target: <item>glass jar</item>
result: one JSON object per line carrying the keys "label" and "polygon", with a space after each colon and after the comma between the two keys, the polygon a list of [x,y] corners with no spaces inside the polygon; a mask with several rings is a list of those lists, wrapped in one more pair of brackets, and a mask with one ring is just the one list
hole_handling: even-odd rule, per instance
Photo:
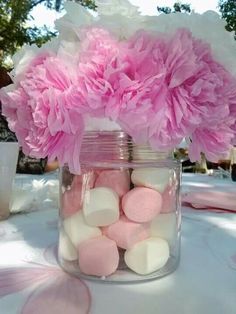
{"label": "glass jar", "polygon": [[62,268],[73,275],[88,279],[101,280],[108,282],[138,282],[161,277],[170,273],[177,268],[180,256],[180,206],[179,193],[181,169],[180,163],[172,158],[172,154],[156,152],[147,147],[134,144],[131,138],[122,131],[107,132],[88,132],[84,137],[81,152],[81,175],[72,175],[66,165],[61,169],[60,184],[60,229],[58,250],[59,262]]}

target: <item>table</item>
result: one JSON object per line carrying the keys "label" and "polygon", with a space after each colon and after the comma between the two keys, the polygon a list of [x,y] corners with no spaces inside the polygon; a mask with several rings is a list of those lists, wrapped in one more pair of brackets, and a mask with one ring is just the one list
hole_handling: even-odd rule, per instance
{"label": "table", "polygon": [[57,240],[57,209],[52,206],[45,206],[41,209],[13,215],[7,220],[0,223],[0,314],[7,314],[62,314],[86,313],[97,314],[198,314],[236,314],[236,215],[233,213],[198,210],[182,206],[182,244],[181,261],[178,269],[172,274],[161,279],[140,284],[134,284],[112,285],[79,280],[70,277],[61,271],[57,264],[55,256],[55,248]]}

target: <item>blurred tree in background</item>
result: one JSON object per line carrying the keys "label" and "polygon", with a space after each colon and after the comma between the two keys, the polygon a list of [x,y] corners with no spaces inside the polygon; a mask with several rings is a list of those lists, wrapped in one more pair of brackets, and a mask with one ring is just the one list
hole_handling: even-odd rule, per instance
{"label": "blurred tree in background", "polygon": [[[225,19],[226,23],[226,27],[225,27],[227,31],[234,32],[234,36],[236,40],[236,0],[219,0],[218,7],[222,18]],[[187,13],[191,13],[191,5],[189,4],[184,4],[180,2],[176,2],[175,4],[174,2],[173,8],[169,7],[161,7],[157,6],[157,10],[159,13],[163,13],[167,14],[181,12]]]}
{"label": "blurred tree in background", "polygon": [[34,6],[37,5],[37,1],[17,0],[0,0],[0,65],[8,55],[12,55],[15,51],[25,43],[35,43],[39,45],[48,40],[54,34],[45,27],[44,28],[30,27],[27,26],[27,22],[30,18],[30,13]]}
{"label": "blurred tree in background", "polygon": [[220,0],[219,3],[219,9],[221,13],[223,19],[225,19],[227,23],[226,27],[226,31],[227,30],[231,32],[234,32],[235,40],[236,38],[236,0]]}
{"label": "blurred tree in background", "polygon": [[[87,7],[87,8],[92,10],[96,10],[96,7],[95,0],[76,0],[73,2],[77,2],[79,3],[85,7]],[[55,8],[57,11],[60,10],[63,5],[64,1],[65,0],[55,0]]]}
{"label": "blurred tree in background", "polygon": [[[226,23],[227,23],[225,29],[230,32],[234,32],[235,40],[236,38],[236,0],[219,0],[218,5],[219,10],[223,19],[225,19]],[[176,2],[173,6],[173,8],[167,7],[161,7],[157,6],[157,10],[159,13],[163,13],[167,14],[174,13],[178,12],[191,13],[191,5],[189,4],[185,4],[180,2]]]}
{"label": "blurred tree in background", "polygon": [[[12,56],[23,44],[36,44],[40,46],[54,36],[56,36],[56,32],[52,30],[45,26],[43,27],[29,27],[29,21],[32,21],[31,13],[34,8],[40,4],[44,4],[48,9],[55,10],[59,11],[63,9],[64,0],[0,0],[0,66],[4,64],[8,56]],[[93,0],[75,0],[84,6],[94,10],[97,9]]]}
{"label": "blurred tree in background", "polygon": [[157,10],[159,13],[163,13],[167,14],[180,12],[189,13],[191,12],[191,5],[189,4],[183,4],[179,2],[175,2],[177,3],[174,3],[173,8],[167,7],[161,7],[157,6]]}

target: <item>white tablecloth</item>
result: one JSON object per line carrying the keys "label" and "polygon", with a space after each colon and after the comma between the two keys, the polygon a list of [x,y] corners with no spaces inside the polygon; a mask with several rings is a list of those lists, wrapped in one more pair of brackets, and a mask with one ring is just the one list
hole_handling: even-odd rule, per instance
{"label": "white tablecloth", "polygon": [[205,210],[199,211],[183,206],[181,261],[179,267],[174,273],[161,279],[140,284],[124,285],[97,283],[73,279],[61,271],[56,262],[55,255],[55,247],[57,240],[57,209],[53,207],[54,201],[50,206],[30,212],[12,215],[9,219],[0,223],[0,314],[7,314],[62,314],[86,313],[97,314],[198,314],[236,314],[236,215],[232,213],[221,213]]}

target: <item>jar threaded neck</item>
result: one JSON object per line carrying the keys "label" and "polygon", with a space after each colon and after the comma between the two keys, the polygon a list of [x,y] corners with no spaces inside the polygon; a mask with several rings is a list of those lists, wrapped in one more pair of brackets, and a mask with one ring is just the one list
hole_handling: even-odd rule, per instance
{"label": "jar threaded neck", "polygon": [[95,159],[118,160],[136,161],[136,162],[148,160],[157,160],[172,159],[172,153],[169,151],[158,151],[153,149],[147,144],[139,144],[135,143],[131,137],[124,132],[120,131],[91,131],[85,133],[82,144],[81,151],[81,161],[93,158]]}

